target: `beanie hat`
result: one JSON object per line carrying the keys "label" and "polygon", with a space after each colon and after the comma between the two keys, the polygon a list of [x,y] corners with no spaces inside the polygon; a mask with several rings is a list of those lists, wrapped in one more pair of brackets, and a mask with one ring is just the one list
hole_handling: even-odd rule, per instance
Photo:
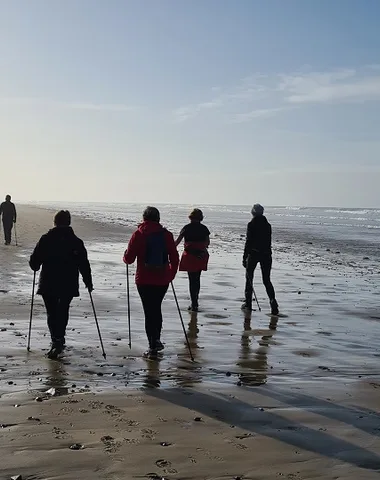
{"label": "beanie hat", "polygon": [[264,211],[264,207],[260,204],[255,204],[252,209],[251,212],[254,217],[263,215]]}

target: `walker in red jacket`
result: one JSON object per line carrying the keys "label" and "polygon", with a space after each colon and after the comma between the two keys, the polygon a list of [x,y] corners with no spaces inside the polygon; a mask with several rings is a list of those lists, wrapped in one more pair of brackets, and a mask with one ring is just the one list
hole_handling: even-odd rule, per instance
{"label": "walker in red jacket", "polygon": [[206,226],[201,223],[203,219],[203,212],[199,209],[195,209],[189,214],[190,223],[182,229],[176,243],[177,246],[184,238],[184,249],[179,266],[179,270],[188,272],[191,303],[188,311],[198,311],[199,305],[200,279],[202,271],[207,271],[209,258],[208,247],[210,242],[209,238],[210,232]]}
{"label": "walker in red jacket", "polygon": [[145,316],[145,329],[149,344],[148,357],[154,356],[164,347],[161,341],[162,319],[161,305],[170,284],[176,276],[179,262],[179,257],[174,240],[173,235],[160,224],[160,213],[156,207],[147,207],[143,214],[143,221],[132,235],[123,259],[126,264],[133,264],[137,257],[137,267],[135,280],[142,303]]}

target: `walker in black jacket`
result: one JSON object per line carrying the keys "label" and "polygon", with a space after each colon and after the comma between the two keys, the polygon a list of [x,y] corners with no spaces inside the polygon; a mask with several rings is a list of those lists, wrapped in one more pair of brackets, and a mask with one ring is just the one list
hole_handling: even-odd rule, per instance
{"label": "walker in black jacket", "polygon": [[56,358],[63,350],[65,343],[65,336],[69,315],[69,309],[72,299],[79,296],[79,273],[81,273],[84,282],[89,291],[93,290],[91,270],[86,251],[83,241],[76,236],[70,225],[71,217],[69,211],[59,211],[54,218],[55,227],[41,237],[30,258],[30,266],[33,271],[38,271],[42,265],[37,293],[42,295],[46,307],[48,327],[50,331],[52,343],[51,349],[47,355],[51,358]]}
{"label": "walker in black jacket", "polygon": [[242,306],[243,309],[252,310],[253,281],[254,271],[259,262],[261,269],[263,282],[270,301],[271,311],[272,315],[278,315],[279,311],[277,302],[275,298],[275,292],[270,278],[272,263],[272,254],[271,243],[272,231],[271,226],[264,215],[264,209],[260,204],[256,204],[252,209],[252,220],[248,223],[246,240],[243,257],[243,265],[246,270],[245,303]]}
{"label": "walker in black jacket", "polygon": [[16,223],[17,215],[16,209],[14,203],[11,202],[11,196],[7,195],[5,198],[5,202],[1,203],[0,208],[0,216],[2,216],[3,229],[4,231],[5,245],[10,245],[12,232],[13,224]]}

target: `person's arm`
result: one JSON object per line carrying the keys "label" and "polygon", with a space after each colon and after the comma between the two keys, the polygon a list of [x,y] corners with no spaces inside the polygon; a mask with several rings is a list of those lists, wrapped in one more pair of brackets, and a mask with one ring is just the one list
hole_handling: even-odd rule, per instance
{"label": "person's arm", "polygon": [[169,231],[167,237],[167,241],[168,255],[170,264],[170,268],[172,276],[172,280],[174,280],[175,276],[176,276],[179,264],[179,256],[173,236]]}
{"label": "person's arm", "polygon": [[35,247],[33,252],[31,256],[30,255],[29,265],[31,269],[35,272],[39,270],[43,262],[44,243],[45,243],[44,237],[41,237],[41,238]]}
{"label": "person's arm", "polygon": [[272,245],[272,228],[270,224],[269,225],[269,247],[271,251]]}
{"label": "person's arm", "polygon": [[184,237],[184,235],[182,234],[180,234],[175,242],[175,246],[177,247],[182,241]]}
{"label": "person's arm", "polygon": [[81,274],[83,281],[86,287],[89,291],[93,291],[93,285],[91,267],[88,258],[88,254],[83,242],[84,241],[80,241],[80,244],[77,252],[76,252],[79,270]]}
{"label": "person's arm", "polygon": [[3,203],[1,203],[0,206],[0,218],[3,212]]}
{"label": "person's arm", "polygon": [[138,239],[137,232],[135,232],[130,239],[128,246],[124,253],[123,260],[125,264],[133,264],[136,259],[137,255],[138,243]]}
{"label": "person's arm", "polygon": [[184,238],[185,234],[185,228],[183,228],[180,233],[176,241],[175,240],[175,245],[176,247],[181,243]]}
{"label": "person's arm", "polygon": [[13,223],[16,223],[17,217],[17,213],[15,205],[13,203]]}
{"label": "person's arm", "polygon": [[208,248],[210,244],[210,232],[208,228],[206,226],[206,234],[205,243],[205,247]]}
{"label": "person's arm", "polygon": [[244,268],[246,268],[248,256],[252,249],[252,234],[250,226],[250,224],[248,224],[247,228],[245,245],[244,249],[243,258],[243,264]]}

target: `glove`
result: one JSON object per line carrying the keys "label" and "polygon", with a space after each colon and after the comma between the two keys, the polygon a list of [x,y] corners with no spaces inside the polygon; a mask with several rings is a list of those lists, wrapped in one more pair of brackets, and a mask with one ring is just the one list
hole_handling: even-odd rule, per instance
{"label": "glove", "polygon": [[247,268],[247,259],[243,259],[243,260],[242,264],[245,269]]}
{"label": "glove", "polygon": [[90,293],[94,290],[94,288],[92,284],[88,285],[86,285],[86,287]]}

